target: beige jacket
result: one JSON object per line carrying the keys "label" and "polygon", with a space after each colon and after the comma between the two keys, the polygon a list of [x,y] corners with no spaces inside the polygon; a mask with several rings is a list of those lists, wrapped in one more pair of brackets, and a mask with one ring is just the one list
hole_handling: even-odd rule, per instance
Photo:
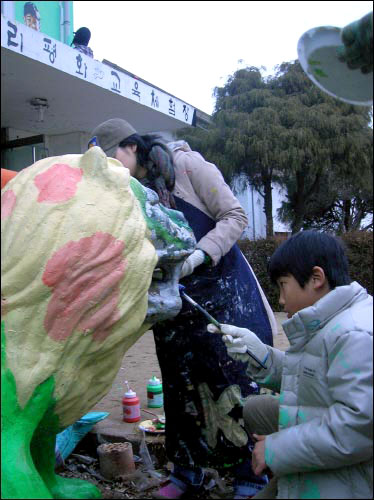
{"label": "beige jacket", "polygon": [[[173,153],[175,168],[176,180],[173,194],[197,208],[216,222],[216,226],[197,242],[196,247],[201,249],[211,257],[214,266],[222,257],[227,254],[240,237],[248,222],[245,212],[227,184],[218,168],[213,164],[207,161],[197,152],[193,152],[186,141],[176,141],[167,145]],[[260,285],[250,265],[243,257],[256,281],[266,310],[273,334],[277,335],[278,331],[276,321],[272,310]]]}
{"label": "beige jacket", "polygon": [[215,266],[223,256],[228,252],[240,237],[248,222],[245,212],[229,187],[225,182],[221,173],[215,165],[206,161],[198,152],[193,152],[185,141],[179,141],[168,145],[172,149],[175,165],[176,180],[173,194],[196,207],[216,222],[216,227],[198,241],[197,246],[210,256]]}

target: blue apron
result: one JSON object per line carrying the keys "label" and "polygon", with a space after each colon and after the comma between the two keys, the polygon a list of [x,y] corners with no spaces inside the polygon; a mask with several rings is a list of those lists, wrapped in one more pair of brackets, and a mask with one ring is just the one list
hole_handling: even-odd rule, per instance
{"label": "blue apron", "polygon": [[[199,385],[205,383],[208,387],[215,402],[229,386],[236,385],[240,387],[242,397],[259,393],[259,387],[246,375],[246,363],[233,360],[228,354],[220,334],[207,333],[207,320],[187,302],[183,300],[182,310],[175,318],[155,325],[153,329],[157,354],[163,380],[164,402],[166,421],[165,436],[166,452],[169,460],[186,467],[215,467],[232,466],[249,454],[245,445],[241,450],[225,437],[224,432],[219,428],[217,432],[217,445],[213,448],[207,444],[205,429],[206,415],[198,389]],[[247,328],[255,332],[264,343],[273,346],[271,326],[256,281],[236,243],[215,267],[202,264],[190,275],[180,281],[186,288],[186,293],[190,296],[220,322]],[[197,241],[215,227],[215,221],[190,204],[174,196],[178,210],[184,214],[195,235]],[[242,417],[242,404],[237,404],[228,415],[237,421]]]}

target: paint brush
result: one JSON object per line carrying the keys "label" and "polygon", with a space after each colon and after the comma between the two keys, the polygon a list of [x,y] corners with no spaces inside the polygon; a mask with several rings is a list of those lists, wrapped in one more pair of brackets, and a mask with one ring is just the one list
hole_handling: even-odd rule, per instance
{"label": "paint brush", "polygon": [[[214,318],[201,306],[184,292],[186,286],[179,284],[179,287],[180,295],[186,300],[194,307],[198,310],[208,319],[210,323],[214,324],[219,330],[220,333],[224,333],[221,330],[221,326],[219,322]],[[247,349],[246,353],[259,364],[262,368],[266,369],[267,367],[253,354]]]}
{"label": "paint brush", "polygon": [[179,284],[179,289],[181,296],[197,309],[208,319],[210,323],[214,324],[220,331],[220,323],[214,318],[202,307],[184,292],[185,287],[183,285]]}

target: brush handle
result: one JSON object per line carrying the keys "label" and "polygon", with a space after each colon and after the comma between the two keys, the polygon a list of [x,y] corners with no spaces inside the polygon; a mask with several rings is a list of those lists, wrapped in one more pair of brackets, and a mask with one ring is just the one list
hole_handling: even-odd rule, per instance
{"label": "brush handle", "polygon": [[220,329],[220,323],[214,318],[204,309],[199,305],[200,304],[195,303],[195,307],[208,319],[210,323],[214,324],[216,327]]}
{"label": "brush handle", "polygon": [[[190,297],[183,291],[184,287],[183,285],[179,285],[180,293],[183,297],[184,298],[203,314],[209,321],[209,322],[213,324],[219,329],[219,333],[223,333],[221,330],[221,326],[219,322],[214,318],[203,308]],[[246,353],[259,364],[262,368],[266,369],[267,367],[253,354],[247,349]]]}
{"label": "brush handle", "polygon": [[213,323],[216,327],[220,329],[220,323],[214,318],[202,307],[197,303],[190,297],[180,288],[180,294],[190,303],[197,309],[208,319],[210,323]]}
{"label": "brush handle", "polygon": [[267,369],[267,367],[252,353],[248,348],[246,352],[246,353],[260,365],[263,369]]}

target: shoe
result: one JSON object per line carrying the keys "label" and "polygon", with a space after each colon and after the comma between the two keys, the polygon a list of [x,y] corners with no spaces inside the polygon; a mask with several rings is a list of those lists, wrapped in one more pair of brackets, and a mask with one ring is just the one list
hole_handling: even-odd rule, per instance
{"label": "shoe", "polygon": [[184,495],[185,491],[170,480],[167,480],[164,484],[158,491],[153,494],[153,498],[160,499],[180,499]]}

